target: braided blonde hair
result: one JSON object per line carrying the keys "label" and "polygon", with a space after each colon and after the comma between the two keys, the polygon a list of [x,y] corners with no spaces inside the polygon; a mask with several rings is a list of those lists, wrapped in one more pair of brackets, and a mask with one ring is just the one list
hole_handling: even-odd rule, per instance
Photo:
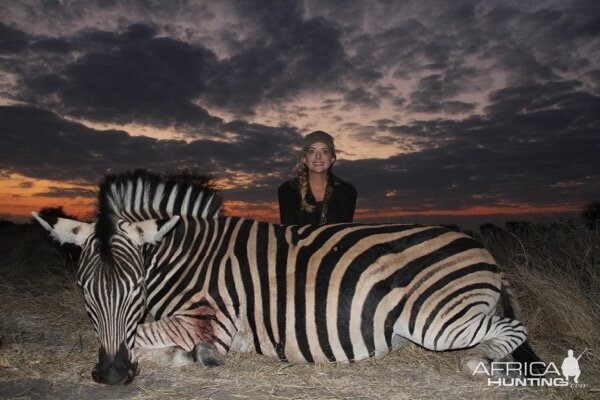
{"label": "braided blonde hair", "polygon": [[307,202],[306,197],[308,191],[309,183],[308,174],[308,170],[307,166],[303,163],[301,158],[298,162],[294,168],[294,173],[295,171],[299,182],[299,189],[301,200],[301,209],[307,212],[313,212],[315,207]]}

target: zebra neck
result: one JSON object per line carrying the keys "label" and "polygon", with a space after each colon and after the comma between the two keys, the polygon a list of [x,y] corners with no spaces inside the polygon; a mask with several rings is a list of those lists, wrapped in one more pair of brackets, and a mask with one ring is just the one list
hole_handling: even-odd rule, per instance
{"label": "zebra neck", "polygon": [[150,247],[146,254],[148,301],[148,307],[151,314],[157,319],[183,309],[196,298],[208,295],[210,281],[217,278],[222,259],[230,249],[233,232],[240,222],[240,218],[232,217],[224,217],[216,219],[203,219],[192,217],[183,217],[174,230],[159,245]]}

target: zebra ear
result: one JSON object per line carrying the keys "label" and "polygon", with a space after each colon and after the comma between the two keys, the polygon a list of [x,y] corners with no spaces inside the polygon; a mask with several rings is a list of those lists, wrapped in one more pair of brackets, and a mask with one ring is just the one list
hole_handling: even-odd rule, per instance
{"label": "zebra ear", "polygon": [[55,223],[51,224],[39,216],[38,212],[32,212],[31,214],[44,228],[50,232],[51,237],[58,241],[62,244],[67,243],[71,243],[81,247],[87,238],[94,233],[94,224],[81,222],[75,220],[63,218],[57,218]]}
{"label": "zebra ear", "polygon": [[140,246],[147,243],[150,244],[155,244],[161,241],[164,237],[177,223],[180,217],[178,216],[174,216],[168,220],[159,220],[153,219],[135,223],[125,224],[124,228],[128,236],[136,245]]}

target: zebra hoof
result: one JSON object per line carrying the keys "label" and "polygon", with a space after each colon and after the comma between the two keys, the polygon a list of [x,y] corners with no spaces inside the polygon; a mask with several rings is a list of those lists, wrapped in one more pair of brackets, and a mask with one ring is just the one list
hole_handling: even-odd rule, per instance
{"label": "zebra hoof", "polygon": [[214,367],[224,365],[224,363],[214,347],[212,345],[205,343],[198,343],[195,347],[193,351],[194,352],[196,361],[204,366],[209,367]]}
{"label": "zebra hoof", "polygon": [[467,373],[471,379],[476,380],[486,380],[491,376],[488,374],[491,369],[491,364],[490,359],[484,356],[467,356],[460,359],[461,366],[463,371]]}

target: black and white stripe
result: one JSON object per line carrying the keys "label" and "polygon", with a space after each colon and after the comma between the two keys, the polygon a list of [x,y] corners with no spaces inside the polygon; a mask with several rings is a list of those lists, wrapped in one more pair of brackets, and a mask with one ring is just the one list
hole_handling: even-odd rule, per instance
{"label": "black and white stripe", "polygon": [[152,314],[160,319],[187,309],[191,299],[200,294],[215,309],[215,344],[223,354],[229,351],[235,335],[241,335],[246,347],[263,354],[295,362],[315,362],[356,360],[387,352],[392,345],[393,335],[399,335],[432,350],[465,348],[498,336],[501,327],[510,325],[514,339],[506,334],[498,345],[506,350],[494,358],[503,357],[525,340],[525,329],[493,315],[501,290],[499,271],[490,255],[473,239],[443,228],[412,225],[335,225],[320,227],[285,227],[239,218],[230,217],[210,221],[193,218],[185,218],[169,238],[157,248],[163,257],[157,257],[151,269],[148,303]]}
{"label": "black and white stripe", "polygon": [[[102,345],[114,352],[125,337],[128,347],[151,348],[178,346],[190,351],[201,342],[222,354],[232,351],[252,351],[290,362],[351,361],[386,353],[394,344],[406,339],[432,350],[470,348],[474,358],[501,359],[526,341],[526,330],[518,320],[494,315],[502,289],[499,269],[490,254],[473,238],[441,227],[414,225],[377,225],[343,224],[319,226],[282,226],[236,217],[218,217],[219,203],[215,194],[204,187],[160,180],[156,175],[137,173],[107,178],[100,190],[99,221],[104,220],[84,250],[79,278],[86,295],[86,304]],[[126,236],[120,224],[174,216],[181,215],[178,225],[159,243],[136,248]],[[147,310],[157,321],[138,325]],[[97,296],[90,295],[93,287],[101,287]]]}

